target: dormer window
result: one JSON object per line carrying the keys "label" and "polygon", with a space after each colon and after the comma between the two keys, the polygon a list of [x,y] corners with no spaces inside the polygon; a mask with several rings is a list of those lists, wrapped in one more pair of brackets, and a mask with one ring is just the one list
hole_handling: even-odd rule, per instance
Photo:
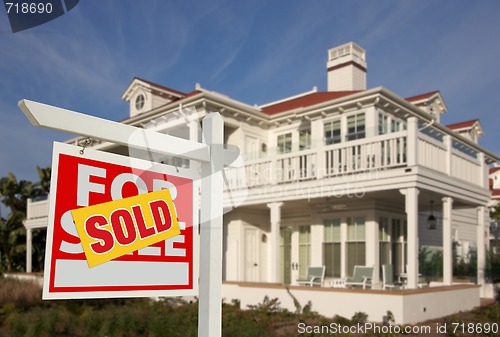
{"label": "dormer window", "polygon": [[143,94],[139,94],[136,98],[135,103],[135,107],[137,111],[139,111],[144,107],[145,103],[145,98]]}

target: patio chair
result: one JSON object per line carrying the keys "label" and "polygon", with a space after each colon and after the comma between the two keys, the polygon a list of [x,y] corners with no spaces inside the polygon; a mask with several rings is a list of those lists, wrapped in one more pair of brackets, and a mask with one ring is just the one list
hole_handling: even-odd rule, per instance
{"label": "patio chair", "polygon": [[323,285],[325,273],[325,266],[321,266],[319,267],[308,267],[307,274],[306,278],[301,278],[297,279],[297,283],[302,286],[318,286],[322,287]]}
{"label": "patio chair", "polygon": [[392,264],[385,264],[382,266],[383,274],[383,289],[390,288],[394,288],[399,287],[403,288],[403,284],[398,282],[395,282],[394,279],[393,267]]}
{"label": "patio chair", "polygon": [[354,272],[352,278],[347,278],[345,284],[347,287],[352,286],[362,286],[364,290],[365,288],[366,290],[366,286],[371,286],[371,281],[373,277],[373,267],[363,266],[354,266]]}

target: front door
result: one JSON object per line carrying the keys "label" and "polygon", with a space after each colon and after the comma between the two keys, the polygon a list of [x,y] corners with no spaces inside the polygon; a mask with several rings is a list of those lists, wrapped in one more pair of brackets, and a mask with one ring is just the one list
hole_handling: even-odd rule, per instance
{"label": "front door", "polygon": [[310,225],[302,225],[298,226],[281,228],[280,232],[281,236],[280,255],[281,267],[280,265],[281,277],[281,281],[285,284],[293,284],[300,277],[305,277],[307,274],[307,270],[310,265],[311,257],[311,236]]}
{"label": "front door", "polygon": [[253,228],[245,228],[245,255],[246,259],[245,274],[245,281],[250,282],[255,282],[259,281],[259,268],[258,264],[259,258],[259,249],[258,244],[257,229]]}

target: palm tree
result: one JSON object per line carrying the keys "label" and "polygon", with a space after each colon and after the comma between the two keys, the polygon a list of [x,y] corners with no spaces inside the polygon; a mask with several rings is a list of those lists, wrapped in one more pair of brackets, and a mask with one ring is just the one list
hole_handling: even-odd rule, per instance
{"label": "palm tree", "polygon": [[9,214],[6,219],[0,217],[0,248],[2,253],[2,257],[5,261],[6,272],[10,272],[16,269],[22,270],[22,266],[16,266],[16,256],[24,253],[26,248],[24,239],[25,235],[25,230],[22,225],[22,221],[24,217],[24,213],[16,211]]}
{"label": "palm tree", "polygon": [[32,197],[34,194],[34,185],[31,181],[22,180],[18,182],[14,174],[9,172],[7,176],[0,179],[0,198],[2,198],[2,203],[10,209],[12,213],[19,212],[25,213],[26,211],[27,199]]}
{"label": "palm tree", "polygon": [[4,259],[6,270],[9,272],[16,269],[21,270],[24,259],[23,254],[26,249],[25,244],[25,229],[22,223],[26,215],[26,211],[27,199],[35,196],[35,189],[34,184],[29,181],[24,180],[18,181],[13,173],[8,173],[7,177],[0,178],[0,197],[3,204],[10,209],[10,213],[6,219],[0,216],[0,248],[2,261]]}
{"label": "palm tree", "polygon": [[36,188],[36,196],[46,196],[48,195],[50,191],[51,173],[51,167],[49,166],[42,168],[38,166],[36,167],[38,174],[39,178],[38,182],[34,184]]}

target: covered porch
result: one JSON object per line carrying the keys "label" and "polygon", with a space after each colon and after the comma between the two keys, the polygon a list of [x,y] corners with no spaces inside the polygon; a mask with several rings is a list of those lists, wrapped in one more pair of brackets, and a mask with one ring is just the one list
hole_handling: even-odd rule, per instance
{"label": "covered porch", "polygon": [[[325,266],[324,286],[328,287],[342,284],[341,280],[352,277],[355,265],[373,267],[371,290],[383,289],[382,266],[390,264],[394,272],[394,280],[403,279],[405,289],[416,289],[430,285],[431,280],[435,286],[453,286],[454,243],[463,242],[477,250],[477,284],[484,285],[485,255],[486,244],[485,240],[487,211],[478,201],[449,190],[419,187],[410,187],[367,192],[359,195],[349,195],[278,201],[241,207],[225,216],[225,237],[224,241],[225,259],[225,280],[240,282],[264,282],[293,285],[297,285],[296,280],[305,277],[309,266]],[[438,280],[426,278],[423,268],[419,263],[422,259],[422,247],[439,250],[442,258]],[[431,214],[436,220],[431,228],[427,222]]]}

